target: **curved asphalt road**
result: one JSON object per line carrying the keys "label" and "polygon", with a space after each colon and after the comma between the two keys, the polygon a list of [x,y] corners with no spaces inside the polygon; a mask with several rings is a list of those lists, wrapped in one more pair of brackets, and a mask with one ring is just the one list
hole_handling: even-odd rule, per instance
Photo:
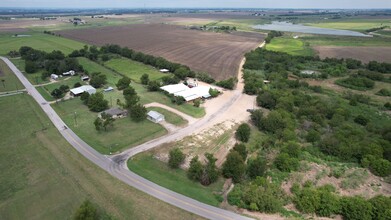
{"label": "curved asphalt road", "polygon": [[[0,57],[16,75],[25,87],[28,93],[35,99],[64,138],[78,151],[85,157],[118,179],[133,187],[170,204],[190,212],[209,219],[223,219],[244,220],[251,219],[235,213],[208,205],[174,192],[158,185],[143,178],[128,170],[125,161],[131,156],[169,141],[174,141],[175,139],[183,137],[195,130],[193,126],[200,127],[214,119],[217,115],[212,115],[197,122],[191,127],[187,127],[170,135],[151,141],[129,150],[118,156],[112,159],[100,154],[82,140],[70,129],[64,129],[65,124],[53,109],[21,72],[5,57]],[[239,98],[241,93],[237,91],[231,101],[221,108],[222,111],[226,110]]]}

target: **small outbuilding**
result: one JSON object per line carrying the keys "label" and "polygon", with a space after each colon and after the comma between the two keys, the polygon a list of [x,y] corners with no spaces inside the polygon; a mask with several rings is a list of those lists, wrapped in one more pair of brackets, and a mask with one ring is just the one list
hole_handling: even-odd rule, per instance
{"label": "small outbuilding", "polygon": [[163,73],[169,73],[169,70],[167,69],[160,69],[160,72]]}
{"label": "small outbuilding", "polygon": [[164,115],[161,114],[155,111],[149,111],[147,114],[147,119],[155,123],[158,123],[164,121],[165,119]]}
{"label": "small outbuilding", "polygon": [[78,96],[85,92],[89,93],[91,96],[91,94],[95,94],[96,93],[96,89],[93,87],[89,85],[83,85],[85,86],[78,87],[70,90],[70,94],[73,96]]}
{"label": "small outbuilding", "polygon": [[71,70],[70,71],[62,73],[63,76],[74,76],[76,74],[75,71]]}
{"label": "small outbuilding", "polygon": [[100,113],[99,117],[101,117],[101,114],[104,113],[108,114],[110,116],[115,119],[120,118],[126,117],[128,115],[128,111],[127,110],[123,110],[118,108],[113,108],[106,110],[101,113]]}
{"label": "small outbuilding", "polygon": [[59,76],[56,74],[51,74],[50,78],[51,76],[51,79],[56,80],[58,80]]}
{"label": "small outbuilding", "polygon": [[113,87],[109,87],[103,90],[105,92],[110,92],[114,90],[114,88]]}
{"label": "small outbuilding", "polygon": [[81,76],[81,80],[84,81],[88,81],[89,80],[89,76],[85,75],[83,76]]}

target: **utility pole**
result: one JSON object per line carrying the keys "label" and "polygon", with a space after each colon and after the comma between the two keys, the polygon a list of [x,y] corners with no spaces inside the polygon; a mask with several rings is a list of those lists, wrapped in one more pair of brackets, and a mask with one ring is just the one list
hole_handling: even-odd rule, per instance
{"label": "utility pole", "polygon": [[75,111],[74,114],[75,126],[77,126],[77,113]]}

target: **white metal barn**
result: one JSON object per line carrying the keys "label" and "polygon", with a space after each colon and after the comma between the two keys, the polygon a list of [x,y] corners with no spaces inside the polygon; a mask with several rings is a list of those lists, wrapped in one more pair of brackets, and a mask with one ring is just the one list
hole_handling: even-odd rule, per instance
{"label": "white metal barn", "polygon": [[89,85],[83,85],[85,86],[78,87],[70,90],[71,94],[71,95],[76,96],[78,96],[85,92],[89,93],[91,96],[91,94],[95,94],[96,93],[96,89],[93,87]]}
{"label": "white metal barn", "polygon": [[149,111],[147,114],[147,119],[155,123],[158,123],[165,120],[165,119],[164,115],[161,114],[155,111]]}

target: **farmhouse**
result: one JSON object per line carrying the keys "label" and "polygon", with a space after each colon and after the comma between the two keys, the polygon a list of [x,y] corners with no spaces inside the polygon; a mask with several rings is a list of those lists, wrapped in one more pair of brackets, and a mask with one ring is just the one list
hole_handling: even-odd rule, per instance
{"label": "farmhouse", "polygon": [[50,78],[51,76],[51,79],[56,80],[58,80],[59,76],[55,74],[51,74]]}
{"label": "farmhouse", "polygon": [[175,85],[170,85],[161,87],[161,89],[175,96],[180,96],[184,98],[187,102],[192,101],[196,99],[203,98],[208,98],[211,96],[209,92],[209,91],[211,87],[205,86],[198,86],[190,88],[189,87],[184,85],[185,84],[173,84]]}
{"label": "farmhouse", "polygon": [[70,90],[70,94],[73,96],[78,96],[85,92],[89,93],[91,96],[91,94],[95,94],[96,93],[96,89],[93,87],[89,85],[83,85],[85,86],[78,87]]}
{"label": "farmhouse", "polygon": [[74,76],[75,75],[75,71],[71,70],[70,71],[62,73],[63,76]]}
{"label": "farmhouse", "polygon": [[155,123],[158,123],[165,120],[165,119],[164,115],[161,114],[155,111],[149,111],[147,114],[147,119]]}
{"label": "farmhouse", "polygon": [[101,114],[104,113],[108,114],[110,116],[115,119],[120,118],[126,117],[128,115],[128,111],[127,110],[123,110],[118,108],[113,108],[106,110],[102,112],[99,116],[100,118],[101,116]]}

